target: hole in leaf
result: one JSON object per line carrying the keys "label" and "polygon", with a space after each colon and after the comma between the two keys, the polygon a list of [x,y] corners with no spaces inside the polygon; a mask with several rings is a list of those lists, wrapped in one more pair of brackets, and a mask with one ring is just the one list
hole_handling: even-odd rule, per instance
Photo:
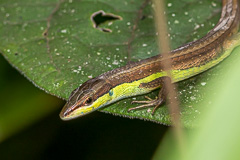
{"label": "hole in leaf", "polygon": [[145,14],[144,16],[143,14],[140,19],[143,20],[146,18]]}
{"label": "hole in leaf", "polygon": [[115,21],[116,20],[122,20],[122,17],[115,15],[111,13],[105,13],[105,12],[101,10],[99,11],[98,11],[92,14],[91,16],[91,20],[93,23],[93,27],[101,31],[106,32],[112,32],[112,30],[107,28],[102,28],[101,25],[102,25],[108,22],[108,23],[111,22]]}

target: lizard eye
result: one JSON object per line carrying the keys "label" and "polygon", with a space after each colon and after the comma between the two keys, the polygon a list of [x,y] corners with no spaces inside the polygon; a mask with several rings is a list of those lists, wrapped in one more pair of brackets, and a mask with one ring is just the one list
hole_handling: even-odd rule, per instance
{"label": "lizard eye", "polygon": [[88,105],[92,103],[93,101],[94,100],[90,97],[86,99],[85,104]]}

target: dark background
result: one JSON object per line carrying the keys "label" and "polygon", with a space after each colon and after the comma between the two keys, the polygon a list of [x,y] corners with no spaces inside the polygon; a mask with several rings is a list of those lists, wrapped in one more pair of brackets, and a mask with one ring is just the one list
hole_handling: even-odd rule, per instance
{"label": "dark background", "polygon": [[[36,87],[17,71],[9,65],[7,61],[0,55],[0,82],[2,86],[0,89],[0,115],[4,117],[4,113],[8,113],[11,118],[0,118],[0,125],[3,123],[8,126],[8,130],[11,130],[11,127],[17,127],[14,132],[7,136],[0,144],[0,160],[11,159],[85,159],[150,159],[154,153],[168,127],[158,124],[141,120],[118,117],[108,114],[97,112],[88,115],[75,120],[65,122],[61,120],[58,115],[65,102],[61,100],[45,93]],[[35,113],[19,111],[11,115],[12,111],[19,109],[21,105],[29,105],[29,108],[25,107],[26,110],[34,109],[34,107],[46,107],[46,103],[53,108],[41,114],[41,117]],[[18,115],[25,117],[32,116],[34,120],[24,123],[30,123],[27,125],[22,125],[21,118],[17,119]],[[0,134],[6,132],[0,128]],[[38,97],[34,102],[32,96]],[[40,118],[34,119],[35,114]],[[15,103],[9,103],[13,101]],[[12,120],[12,123],[8,122]]]}

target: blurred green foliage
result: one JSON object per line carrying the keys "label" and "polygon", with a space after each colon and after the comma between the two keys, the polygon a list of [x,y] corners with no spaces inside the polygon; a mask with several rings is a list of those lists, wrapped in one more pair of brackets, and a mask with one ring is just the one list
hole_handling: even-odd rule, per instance
{"label": "blurred green foliage", "polygon": [[1,83],[0,92],[0,99],[1,103],[0,108],[0,142],[7,138],[13,134],[34,123],[47,115],[55,110],[63,104],[63,102],[57,98],[49,95],[38,89],[29,82],[21,75],[17,71],[10,67],[6,60],[0,55],[0,85]]}

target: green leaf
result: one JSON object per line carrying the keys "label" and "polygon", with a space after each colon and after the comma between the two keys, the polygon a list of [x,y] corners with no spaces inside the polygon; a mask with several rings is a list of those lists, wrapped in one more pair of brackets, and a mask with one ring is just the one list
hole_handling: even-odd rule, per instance
{"label": "green leaf", "polygon": [[[134,61],[152,56],[158,54],[158,49],[156,41],[151,3],[145,0],[132,1],[128,0],[116,0],[113,2],[109,0],[84,0],[80,1],[74,0],[59,1],[53,0],[38,1],[25,0],[21,1],[15,0],[10,1],[2,0],[0,3],[0,25],[0,50],[6,59],[37,86],[49,93],[65,99],[70,95],[71,91],[87,80],[109,70],[125,65],[128,60]],[[195,0],[168,0],[166,4],[169,28],[173,49],[185,43],[199,38],[205,35],[217,22],[220,16],[221,5],[218,1],[214,1],[205,0],[201,1]],[[217,67],[205,73],[178,84],[181,106],[181,112],[184,125],[189,127],[195,125],[195,120],[200,113],[200,109],[197,104],[204,101],[204,92],[212,89],[209,85],[205,85],[213,75],[217,77],[224,65],[222,64]],[[116,103],[101,110],[101,111],[123,116],[148,120],[158,122],[156,123],[170,124],[170,119],[167,108],[165,105],[157,110],[156,114],[153,116],[145,109],[128,113],[127,109],[136,106],[129,103],[133,100],[130,98]],[[103,11],[109,15],[113,15],[120,18],[107,21],[100,18],[100,23],[96,29],[91,19],[99,11]],[[103,32],[98,28],[104,28],[113,32]],[[157,96],[157,91],[148,96],[153,97]],[[143,99],[142,95],[136,99]]]}

